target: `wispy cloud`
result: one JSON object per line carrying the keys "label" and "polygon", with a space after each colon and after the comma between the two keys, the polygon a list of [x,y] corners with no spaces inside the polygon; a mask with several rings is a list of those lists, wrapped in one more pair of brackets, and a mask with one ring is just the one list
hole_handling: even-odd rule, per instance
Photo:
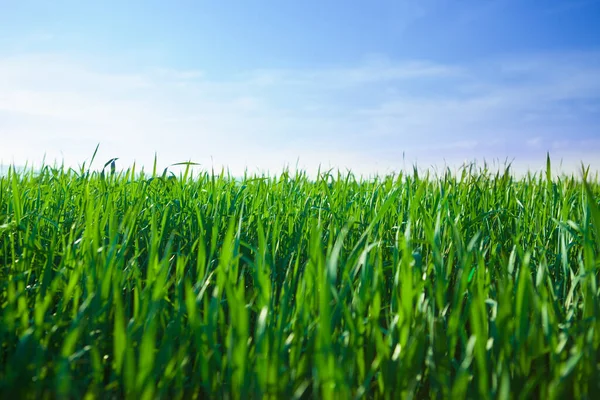
{"label": "wispy cloud", "polygon": [[63,55],[51,54],[22,55],[0,59],[0,160],[21,163],[40,160],[44,153],[48,159],[64,159],[69,165],[82,162],[100,141],[103,155],[150,165],[154,152],[166,163],[192,159],[207,165],[228,165],[235,174],[245,169],[278,171],[284,164],[313,168],[319,164],[367,173],[388,171],[417,160],[422,164],[458,163],[475,158],[514,158],[523,165],[536,166],[547,150],[576,166],[579,160],[597,164],[600,159],[600,54],[592,52],[580,52],[508,57],[467,65],[447,65],[424,60],[392,61],[381,57],[368,59],[361,64],[309,70],[268,70],[243,71],[230,79],[215,79],[202,71],[161,68],[150,68],[133,73],[119,73]]}

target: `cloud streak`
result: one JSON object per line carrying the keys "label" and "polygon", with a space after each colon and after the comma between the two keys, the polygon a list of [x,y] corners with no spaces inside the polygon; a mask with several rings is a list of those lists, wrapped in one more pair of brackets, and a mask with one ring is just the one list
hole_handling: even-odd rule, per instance
{"label": "cloud streak", "polygon": [[101,143],[101,157],[119,157],[125,162],[150,166],[155,151],[166,164],[190,159],[218,167],[226,164],[236,175],[248,167],[250,171],[278,171],[285,165],[314,169],[319,165],[351,169],[359,173],[387,172],[417,161],[422,165],[456,164],[478,158],[515,159],[523,168],[541,166],[546,151],[567,161],[565,169],[573,169],[581,159],[597,169],[600,156],[600,54],[596,52],[573,52],[499,58],[466,65],[447,65],[425,60],[394,61],[374,56],[354,66],[334,66],[322,69],[241,71],[229,80],[214,79],[203,71],[153,68],[126,74],[59,54],[34,54],[0,58],[0,158],[5,163],[39,162],[45,153],[48,160],[59,159],[72,166],[88,158],[97,143]]}

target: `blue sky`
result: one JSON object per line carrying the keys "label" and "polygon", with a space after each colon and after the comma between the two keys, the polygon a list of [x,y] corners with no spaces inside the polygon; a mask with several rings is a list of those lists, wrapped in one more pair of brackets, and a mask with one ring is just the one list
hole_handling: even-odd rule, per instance
{"label": "blue sky", "polygon": [[547,1],[518,0],[324,1],[289,1],[217,2],[201,1],[55,2],[2,0],[0,30],[0,163],[39,164],[43,158],[75,166],[89,158],[99,142],[99,159],[119,157],[125,166],[133,162],[151,166],[155,151],[163,165],[191,159],[207,167],[228,166],[233,173],[279,171],[284,166],[349,168],[359,173],[390,172],[416,162],[421,166],[457,166],[466,160],[511,161],[519,169],[544,167],[546,151],[570,173],[582,161],[600,170],[600,23],[600,0]]}

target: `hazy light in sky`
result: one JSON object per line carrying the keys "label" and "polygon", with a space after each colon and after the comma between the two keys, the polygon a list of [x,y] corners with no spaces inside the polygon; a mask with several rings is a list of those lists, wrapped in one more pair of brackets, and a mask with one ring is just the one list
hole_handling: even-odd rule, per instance
{"label": "hazy light in sky", "polygon": [[512,161],[516,169],[543,168],[547,151],[566,173],[577,170],[582,162],[600,170],[600,30],[594,22],[600,15],[600,1],[586,1],[537,3],[525,1],[468,1],[459,3],[439,0],[352,4],[314,1],[273,5],[266,2],[233,7],[200,2],[105,2],[95,5],[64,1],[49,5],[43,2],[7,2],[0,18],[0,164],[38,164],[43,160],[76,166],[89,158],[99,142],[98,161],[118,157],[124,167],[134,162],[150,168],[156,152],[162,166],[190,159],[207,168],[226,166],[232,173],[278,171],[283,167],[351,169],[358,173],[391,172],[418,162],[419,166],[456,166],[467,160]]}

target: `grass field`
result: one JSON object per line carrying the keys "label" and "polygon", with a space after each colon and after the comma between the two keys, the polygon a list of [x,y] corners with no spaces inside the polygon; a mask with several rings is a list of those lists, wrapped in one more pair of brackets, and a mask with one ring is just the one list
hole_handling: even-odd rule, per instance
{"label": "grass field", "polygon": [[104,173],[45,167],[35,173],[10,171],[0,178],[0,398],[248,398],[521,399],[600,398],[600,304],[598,274],[600,263],[600,183],[596,177],[551,177],[549,160],[547,174],[513,178],[508,170],[497,174],[473,167],[432,177],[414,172],[368,180],[327,172],[311,180],[303,173],[234,179],[224,174],[183,172],[178,176],[128,171],[111,173],[108,163]]}

